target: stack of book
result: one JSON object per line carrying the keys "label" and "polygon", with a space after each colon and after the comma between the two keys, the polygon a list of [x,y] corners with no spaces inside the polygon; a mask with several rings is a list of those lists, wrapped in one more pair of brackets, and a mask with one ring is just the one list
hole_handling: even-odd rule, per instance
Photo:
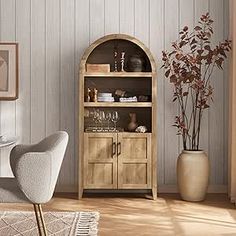
{"label": "stack of book", "polygon": [[113,98],[112,93],[98,93],[98,102],[114,102],[114,96]]}
{"label": "stack of book", "polygon": [[123,97],[119,98],[119,101],[122,102],[137,102],[138,101],[136,96],[132,97]]}

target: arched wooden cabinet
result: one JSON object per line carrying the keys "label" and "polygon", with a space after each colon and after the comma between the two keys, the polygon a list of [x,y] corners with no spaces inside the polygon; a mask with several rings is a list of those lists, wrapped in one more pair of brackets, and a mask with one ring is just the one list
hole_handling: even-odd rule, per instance
{"label": "arched wooden cabinet", "polygon": [[[127,189],[142,189],[149,190],[155,200],[157,193],[157,155],[156,148],[157,144],[156,139],[156,98],[157,94],[156,67],[153,57],[149,49],[137,39],[128,35],[118,34],[113,34],[101,38],[90,45],[85,52],[81,60],[79,78],[79,187],[79,198],[82,197],[84,190],[93,189],[114,189],[118,190]],[[138,124],[147,128],[146,133],[130,132],[127,129],[131,113],[136,115]],[[131,70],[141,63],[141,71],[137,73]],[[115,111],[119,114],[119,119],[115,130]],[[97,102],[97,95],[95,90],[95,95],[88,91],[96,89],[100,98]],[[124,62],[122,67],[121,57],[123,52],[125,52]],[[119,98],[126,94],[125,102]],[[132,102],[128,101],[130,98],[138,100]],[[115,101],[112,101],[115,94],[116,92]],[[105,65],[102,69],[101,64]],[[93,68],[91,71],[91,64]]]}

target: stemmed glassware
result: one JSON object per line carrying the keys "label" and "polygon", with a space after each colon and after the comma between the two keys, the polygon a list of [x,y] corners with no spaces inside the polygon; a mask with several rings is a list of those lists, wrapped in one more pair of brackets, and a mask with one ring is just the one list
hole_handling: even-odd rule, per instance
{"label": "stemmed glassware", "polygon": [[[117,111],[107,111],[96,109],[92,109],[94,110],[90,111],[89,115],[92,119],[95,124],[95,127],[92,129],[97,132],[102,131],[110,131],[110,122],[111,120],[114,124],[114,128],[111,129],[116,132],[117,130],[117,123],[119,120],[120,119],[119,114]],[[106,123],[107,121],[107,125],[106,127]],[[100,125],[97,124],[99,123]]]}
{"label": "stemmed glassware", "polygon": [[117,111],[113,111],[111,115],[111,119],[114,124],[114,130],[117,131],[117,129],[116,125],[120,117],[119,116],[118,112]]}
{"label": "stemmed glassware", "polygon": [[112,115],[110,111],[107,111],[105,114],[105,119],[107,122],[107,128],[109,132],[110,125],[111,115]]}
{"label": "stemmed glassware", "polygon": [[91,111],[92,118],[95,124],[95,129],[97,132],[98,128],[99,116],[99,110],[97,109],[98,110],[94,109],[92,113]]}
{"label": "stemmed glassware", "polygon": [[102,128],[103,125],[103,121],[105,120],[105,112],[100,110],[99,113],[98,120],[100,124],[100,130],[103,130],[103,126]]}

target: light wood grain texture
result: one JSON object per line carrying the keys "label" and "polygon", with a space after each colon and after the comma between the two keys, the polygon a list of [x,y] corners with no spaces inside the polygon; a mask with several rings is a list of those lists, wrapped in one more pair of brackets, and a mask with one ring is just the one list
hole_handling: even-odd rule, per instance
{"label": "light wood grain texture", "polygon": [[117,189],[117,157],[115,151],[116,151],[117,135],[116,133],[103,134],[85,133],[84,136],[84,156],[83,160],[84,166],[83,165],[84,170],[83,183],[85,189],[94,189],[99,188],[104,189],[108,188],[109,189]]}
{"label": "light wood grain texture", "polygon": [[85,102],[84,105],[86,107],[152,107],[152,103],[150,102],[128,102],[130,103],[126,102],[127,103],[123,102]]}
{"label": "light wood grain texture", "polygon": [[121,189],[133,189],[131,188],[137,189],[141,188],[142,189],[151,189],[152,173],[151,169],[152,165],[151,144],[151,134],[141,134],[123,133],[119,133],[118,136],[118,144],[120,143],[120,147],[118,146],[118,152],[117,150],[118,160],[118,188]]}
{"label": "light wood grain texture", "polygon": [[152,73],[148,72],[117,72],[101,73],[97,73],[93,72],[93,73],[86,72],[84,75],[84,76],[89,77],[122,77],[120,78],[134,77],[138,79],[139,78],[148,77],[152,77]]}
{"label": "light wood grain texture", "polygon": [[[138,133],[134,134],[128,133],[117,133],[117,140],[113,143],[108,143],[102,137],[106,138],[107,132],[99,135],[94,134],[95,138],[90,142],[86,133],[84,134],[85,121],[83,116],[79,116],[80,130],[80,162],[85,164],[79,166],[79,173],[84,173],[79,176],[83,179],[79,187],[79,198],[82,197],[83,188],[93,188],[98,189],[106,188],[110,189],[115,188],[111,179],[112,175],[111,170],[114,169],[105,162],[101,155],[108,156],[114,143],[117,148],[116,155],[118,162],[118,173],[116,181],[118,189],[152,189],[153,198],[156,198],[157,192],[157,175],[156,166],[157,162],[156,151],[156,89],[156,67],[154,59],[151,53],[145,45],[137,39],[127,35],[121,34],[112,34],[99,39],[90,45],[83,55],[80,66],[80,105],[86,107],[102,107],[110,109],[120,107],[151,108],[152,112],[148,114],[148,110],[143,110],[143,116],[149,116],[152,125],[144,124],[148,127],[151,134],[144,134]],[[148,94],[152,97],[152,102],[121,103],[115,102],[111,103],[101,102],[83,102],[84,98],[85,88],[87,89],[88,85],[83,83],[86,78],[86,63],[93,59],[95,63],[99,63],[101,59],[106,57],[105,53],[112,53],[114,48],[109,45],[115,40],[120,43],[120,47],[125,44],[127,48],[141,48],[145,53],[146,60],[149,60],[149,77],[142,77],[144,73],[134,73],[136,77],[129,77],[129,80],[133,79],[135,81],[137,76],[141,76],[144,83],[150,84],[151,88]],[[111,82],[120,87],[125,81],[122,77],[128,73],[112,73],[108,72],[107,75],[114,74],[117,79]],[[105,83],[104,87],[98,85],[106,80],[91,77],[91,84],[95,84],[97,89],[107,89],[109,82]],[[89,158],[96,159],[97,163],[90,163]],[[129,92],[135,91],[133,86],[127,88]],[[102,52],[102,48],[111,48],[110,51]],[[102,73],[103,77],[107,77],[106,73]],[[136,88],[141,84],[136,82]],[[121,80],[117,74],[122,75]],[[98,57],[103,52],[103,57]],[[105,62],[112,64],[112,61]],[[84,165],[84,170],[80,168]],[[103,173],[107,171],[107,176]],[[125,39],[126,44],[122,43]],[[154,142],[152,145],[152,139]]]}
{"label": "light wood grain texture", "polygon": [[[174,194],[161,194],[156,201],[148,201],[140,196],[132,197],[134,195],[126,195],[125,197],[120,195],[105,195],[98,194],[88,195],[80,201],[77,200],[75,194],[62,194],[56,196],[42,208],[46,211],[99,211],[100,217],[98,226],[99,232],[99,236],[143,236],[145,235],[150,236],[159,235],[172,236],[179,235],[183,236],[196,235],[235,235],[236,215],[235,206],[229,203],[227,195],[223,194],[211,194],[207,196],[207,200],[198,204],[189,202],[181,201],[178,195]],[[31,204],[0,204],[0,211],[6,210],[11,211],[33,211]]]}

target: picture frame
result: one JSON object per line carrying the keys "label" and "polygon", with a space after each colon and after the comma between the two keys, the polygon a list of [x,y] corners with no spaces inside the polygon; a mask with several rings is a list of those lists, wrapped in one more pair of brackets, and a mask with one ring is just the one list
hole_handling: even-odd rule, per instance
{"label": "picture frame", "polygon": [[18,43],[9,42],[0,42],[0,100],[16,100],[18,97],[18,73],[19,75],[18,68]]}

